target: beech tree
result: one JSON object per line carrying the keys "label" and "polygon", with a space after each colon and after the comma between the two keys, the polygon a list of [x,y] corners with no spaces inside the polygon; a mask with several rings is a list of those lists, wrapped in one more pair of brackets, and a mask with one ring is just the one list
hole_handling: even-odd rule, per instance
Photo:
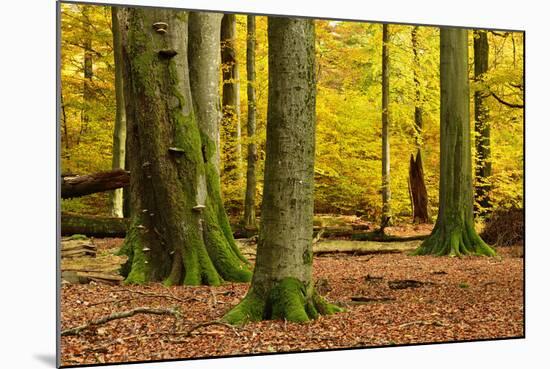
{"label": "beech tree", "polygon": [[90,10],[85,5],[82,9],[82,27],[85,31],[83,42],[83,48],[84,52],[83,59],[83,75],[84,77],[83,82],[82,101],[80,133],[78,137],[77,144],[79,144],[82,135],[88,128],[91,119],[90,114],[90,106],[93,94],[94,94],[93,81],[93,55],[91,31],[92,25],[89,14]]}
{"label": "beech tree", "polygon": [[315,108],[316,96],[315,73],[315,40],[314,21],[307,19],[297,19],[270,17],[268,21],[269,67],[269,77],[266,155],[260,232],[257,249],[257,256],[252,283],[246,296],[240,303],[225,315],[224,319],[232,324],[255,320],[282,318],[291,321],[304,321],[336,311],[337,307],[326,303],[316,292],[312,280],[312,242],[315,141]]}
{"label": "beech tree", "polygon": [[[489,121],[489,113],[488,104],[486,100],[489,95],[484,88],[478,89],[474,92],[475,144],[476,151],[475,160],[476,163],[475,168],[476,179],[475,184],[475,209],[477,214],[484,215],[490,207],[490,200],[489,196],[490,186],[490,178],[492,170],[491,159],[491,133]],[[476,30],[474,33],[474,77],[476,82],[483,82],[484,77],[488,70],[489,62],[489,46],[486,31]]]}
{"label": "beech tree", "polygon": [[471,152],[469,111],[468,54],[467,30],[455,28],[441,28],[440,33],[440,153],[440,170],[439,211],[435,226],[431,234],[414,253],[419,255],[428,254],[458,256],[466,254],[475,254],[491,256],[495,255],[495,251],[484,242],[475,231],[473,213],[472,159]]}
{"label": "beech tree", "polygon": [[391,201],[390,178],[390,154],[389,131],[389,52],[388,48],[389,38],[388,24],[383,24],[382,57],[382,187],[381,191],[382,195],[382,211],[381,230],[383,231],[384,227],[391,221]]}
{"label": "beech tree", "polygon": [[[113,170],[125,168],[126,123],[125,104],[123,90],[123,80],[121,39],[118,15],[119,8],[114,5],[111,9],[112,21],[113,49],[115,69],[115,99],[116,111],[113,135],[112,166]],[[112,216],[117,217],[123,217],[123,189],[115,189],[110,195],[110,211]]]}
{"label": "beech tree", "polygon": [[239,67],[236,52],[236,14],[225,14],[222,19],[221,30],[221,52],[222,74],[222,114],[223,112],[222,127],[225,132],[226,139],[223,143],[223,151],[225,155],[225,159],[223,165],[223,175],[228,177],[232,181],[242,178],[241,167],[242,158],[240,113],[240,84]]}
{"label": "beech tree", "polygon": [[256,175],[257,147],[255,142],[256,120],[256,93],[255,89],[256,75],[255,69],[256,19],[254,15],[247,15],[247,22],[247,93],[248,103],[247,126],[247,134],[249,142],[247,146],[247,165],[246,188],[244,210],[244,225],[248,228],[254,228],[256,225],[255,200],[256,194]]}
{"label": "beech tree", "polygon": [[[164,281],[166,285],[183,284],[196,285],[200,284],[219,285],[223,280],[248,281],[251,276],[249,265],[236,246],[222,205],[216,168],[216,143],[205,127],[216,123],[201,124],[203,110],[211,95],[198,93],[210,84],[217,85],[217,80],[190,78],[195,82],[193,89],[197,98],[195,104],[199,113],[195,115],[191,93],[188,60],[188,12],[157,8],[129,8],[122,38],[127,121],[128,161],[130,173],[130,194],[132,218],[122,250],[129,258],[123,269],[127,283],[143,283],[149,281]],[[202,38],[211,32],[211,25],[199,21],[191,33],[192,37]],[[198,50],[193,49],[191,56],[207,51],[198,46]],[[210,62],[217,63],[218,58],[209,58]],[[190,63],[197,62],[192,56]]]}

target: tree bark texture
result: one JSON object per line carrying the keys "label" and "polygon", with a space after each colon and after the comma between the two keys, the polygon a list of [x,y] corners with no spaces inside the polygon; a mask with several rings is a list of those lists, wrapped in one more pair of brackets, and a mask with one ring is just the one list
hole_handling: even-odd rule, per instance
{"label": "tree bark texture", "polygon": [[[126,121],[125,106],[123,90],[122,54],[119,24],[119,14],[123,16],[124,9],[114,6],[111,8],[112,16],[112,25],[115,73],[115,88],[116,110],[113,138],[112,165],[112,169],[125,169],[125,164],[126,127]],[[110,212],[113,217],[123,217],[123,189],[116,189],[110,195]]]}
{"label": "tree bark texture", "polygon": [[479,237],[474,228],[473,211],[472,164],[470,140],[469,107],[468,61],[467,30],[454,28],[441,28],[440,35],[440,88],[441,92],[440,103],[440,127],[441,131],[440,148],[441,157],[440,169],[439,210],[436,224],[431,234],[414,253],[418,254],[429,254],[459,256],[464,254],[495,255],[494,251]]}
{"label": "tree bark texture", "polygon": [[99,192],[112,190],[128,186],[130,182],[130,176],[128,172],[122,169],[118,169],[110,171],[94,173],[87,175],[66,175],[62,177],[61,184],[61,196],[63,199],[79,197]]}
{"label": "tree bark texture", "polygon": [[383,225],[389,223],[391,219],[391,205],[390,174],[390,153],[389,130],[389,52],[388,48],[389,38],[388,24],[383,24],[382,65],[382,190],[382,217],[381,224]]}
{"label": "tree bark texture", "polygon": [[[479,215],[485,215],[490,207],[490,198],[489,194],[491,189],[490,178],[492,173],[491,156],[491,136],[489,118],[489,111],[486,99],[488,95],[486,91],[477,89],[474,94],[475,140],[476,155],[475,156],[475,172],[476,176],[475,187],[475,212]],[[474,33],[474,77],[477,82],[482,82],[488,70],[489,50],[487,35],[487,31],[476,30]]]}
{"label": "tree bark texture", "polygon": [[223,143],[223,151],[225,158],[223,165],[223,175],[228,177],[232,181],[238,180],[243,177],[241,171],[242,151],[241,145],[240,100],[240,80],[236,50],[236,15],[232,14],[225,14],[222,19],[221,28],[221,44],[222,81],[223,86],[222,91],[222,127],[225,139]]}
{"label": "tree bark texture", "polygon": [[[162,281],[168,285],[181,284],[196,285],[200,284],[219,285],[223,280],[248,281],[251,276],[248,263],[240,253],[232,237],[219,192],[219,181],[215,164],[216,144],[196,118],[191,93],[188,59],[188,27],[189,17],[187,12],[160,8],[130,8],[123,38],[123,50],[127,122],[128,162],[131,173],[130,192],[132,219],[121,253],[128,255],[129,259],[124,269],[127,283],[144,283],[148,281]],[[197,117],[201,118],[207,107],[202,105],[209,98],[201,99],[197,93]],[[193,38],[209,32],[210,26],[200,22],[200,33]],[[194,86],[194,90],[201,88],[206,97],[209,86]],[[215,125],[216,121],[202,122]]]}
{"label": "tree bark texture", "polygon": [[247,96],[248,102],[247,125],[247,138],[248,136],[247,156],[246,188],[244,210],[244,224],[246,228],[256,228],[256,222],[255,202],[256,195],[256,173],[257,151],[257,146],[255,142],[256,122],[256,93],[255,89],[256,77],[255,66],[256,32],[256,19],[254,15],[247,15]]}
{"label": "tree bark texture", "polygon": [[220,104],[219,77],[221,62],[221,58],[219,50],[220,40],[221,20],[224,14],[199,12],[191,12],[189,18],[189,31],[188,54],[190,73],[190,83],[197,123],[209,141],[213,142],[215,151],[212,157],[208,158],[215,168],[218,176],[220,164],[220,125],[222,116]]}
{"label": "tree bark texture", "polygon": [[315,136],[315,63],[314,22],[310,19],[274,18],[268,19],[269,65],[269,90],[265,172],[260,231],[255,268],[252,283],[246,296],[240,303],[225,315],[224,320],[234,324],[254,320],[278,318],[293,321],[306,321],[324,313],[334,312],[336,308],[328,304],[316,293],[312,280],[312,245]]}

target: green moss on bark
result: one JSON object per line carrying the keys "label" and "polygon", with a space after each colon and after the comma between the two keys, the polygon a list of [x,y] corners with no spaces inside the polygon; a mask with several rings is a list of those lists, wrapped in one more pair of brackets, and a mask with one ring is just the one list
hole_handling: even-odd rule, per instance
{"label": "green moss on bark", "polygon": [[443,231],[442,227],[436,226],[432,233],[411,255],[423,255],[450,256],[478,255],[481,256],[496,256],[496,252],[480,238],[471,225],[465,225],[461,227],[457,226],[452,230]]}
{"label": "green moss on bark", "polygon": [[301,282],[295,278],[290,277],[283,279],[275,284],[270,290],[260,294],[252,288],[245,298],[225,315],[223,319],[230,324],[242,324],[252,321],[258,321],[264,319],[284,319],[293,322],[304,322],[317,318],[320,314],[327,315],[342,311],[339,307],[326,302],[312,287],[307,287]]}
{"label": "green moss on bark", "polygon": [[140,222],[137,218],[133,220],[126,237],[123,245],[118,254],[128,256],[127,262],[121,267],[121,274],[127,278],[123,281],[127,284],[144,284],[148,279],[148,261],[143,250],[144,246],[140,232],[143,232],[138,227]]}

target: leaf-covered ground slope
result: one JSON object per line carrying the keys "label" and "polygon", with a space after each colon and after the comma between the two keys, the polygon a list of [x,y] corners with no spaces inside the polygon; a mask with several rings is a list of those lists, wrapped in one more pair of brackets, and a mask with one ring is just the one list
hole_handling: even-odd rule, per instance
{"label": "leaf-covered ground slope", "polygon": [[[332,316],[324,316],[307,324],[295,324],[282,321],[266,321],[233,328],[223,324],[212,324],[245,295],[248,284],[231,283],[218,287],[195,287],[179,286],[167,288],[160,284],[137,286],[112,286],[103,284],[63,285],[61,295],[62,329],[71,328],[108,315],[141,307],[178,309],[182,312],[179,320],[172,315],[139,314],[85,329],[79,335],[63,336],[61,344],[62,365],[68,365],[235,355],[274,352],[302,351],[348,347],[365,347],[419,343],[519,337],[524,335],[523,306],[523,260],[515,248],[499,248],[501,259],[475,257],[467,258],[412,257],[402,253],[354,256],[347,254],[331,254],[314,258],[314,276],[319,290],[328,300],[345,306],[348,311]],[[115,248],[122,240],[97,241],[100,248]]]}

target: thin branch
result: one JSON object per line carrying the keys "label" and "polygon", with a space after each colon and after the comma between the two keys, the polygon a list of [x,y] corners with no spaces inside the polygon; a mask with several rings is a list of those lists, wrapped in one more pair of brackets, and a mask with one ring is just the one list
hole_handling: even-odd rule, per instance
{"label": "thin branch", "polygon": [[521,109],[524,108],[524,104],[517,104],[508,102],[504,100],[494,93],[495,92],[490,91],[491,96],[493,96],[496,100],[502,104],[511,108],[517,108]]}
{"label": "thin branch", "polygon": [[110,321],[120,319],[127,318],[139,314],[171,315],[175,316],[178,320],[181,316],[181,313],[179,311],[172,309],[163,309],[143,307],[139,307],[128,311],[117,312],[112,314],[89,322],[80,326],[75,327],[64,330],[61,332],[61,336],[78,335],[82,331],[91,327],[104,324]]}
{"label": "thin branch", "polygon": [[489,32],[494,35],[500,37],[506,37],[511,33],[509,32],[500,33],[495,31],[490,30]]}

